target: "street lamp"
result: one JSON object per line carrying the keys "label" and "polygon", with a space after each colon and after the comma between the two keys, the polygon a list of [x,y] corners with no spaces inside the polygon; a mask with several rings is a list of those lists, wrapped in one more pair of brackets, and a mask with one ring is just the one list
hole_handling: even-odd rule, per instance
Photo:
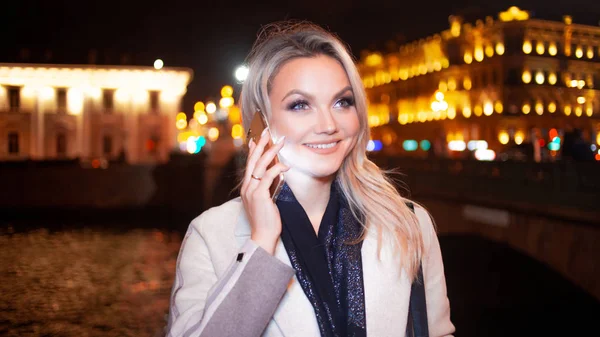
{"label": "street lamp", "polygon": [[216,106],[214,102],[210,102],[206,104],[206,112],[210,114],[214,113],[216,110]]}
{"label": "street lamp", "polygon": [[247,66],[243,65],[241,66],[240,66],[236,69],[235,74],[236,79],[240,82],[244,82],[246,79],[248,75],[249,70]]}
{"label": "street lamp", "polygon": [[159,70],[163,68],[164,64],[163,60],[159,59],[155,60],[154,64],[154,68],[157,70]]}

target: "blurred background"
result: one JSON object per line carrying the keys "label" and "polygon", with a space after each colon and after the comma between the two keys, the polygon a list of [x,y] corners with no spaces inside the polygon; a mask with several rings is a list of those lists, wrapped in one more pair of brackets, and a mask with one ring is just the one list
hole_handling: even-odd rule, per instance
{"label": "blurred background", "polygon": [[7,1],[0,3],[2,42],[0,46],[0,336],[163,336],[178,249],[189,222],[206,209],[236,197],[237,174],[244,163],[243,134],[237,98],[247,70],[243,63],[261,25],[284,19],[309,19],[337,33],[350,46],[367,91],[372,138],[367,149],[372,159],[382,167],[399,171],[398,186],[403,194],[425,205],[434,216],[440,237],[456,336],[488,336],[587,335],[598,327],[600,307],[600,1],[578,0],[557,4],[539,0],[482,2],[463,0],[408,3],[400,1],[312,1],[285,2],[119,1]]}

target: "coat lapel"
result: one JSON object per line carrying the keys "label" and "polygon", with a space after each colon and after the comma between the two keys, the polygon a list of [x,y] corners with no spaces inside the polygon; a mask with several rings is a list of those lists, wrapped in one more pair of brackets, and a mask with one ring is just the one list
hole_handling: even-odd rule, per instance
{"label": "coat lapel", "polygon": [[[281,301],[273,317],[274,320],[284,336],[319,336],[320,332],[313,308],[303,291],[295,275],[291,280],[287,291]],[[236,226],[235,233],[238,247],[240,247],[250,238],[251,232],[250,226],[244,211],[242,210]],[[289,257],[281,240],[279,239],[274,256],[287,265],[291,267],[291,263]]]}
{"label": "coat lapel", "polygon": [[399,269],[400,262],[398,254],[393,254],[390,250],[382,249],[381,258],[378,257],[377,242],[377,235],[372,232],[364,239],[362,250],[363,275],[365,295],[365,308],[366,314],[367,336],[403,336],[406,328],[408,306],[410,295],[410,282],[405,273]]}

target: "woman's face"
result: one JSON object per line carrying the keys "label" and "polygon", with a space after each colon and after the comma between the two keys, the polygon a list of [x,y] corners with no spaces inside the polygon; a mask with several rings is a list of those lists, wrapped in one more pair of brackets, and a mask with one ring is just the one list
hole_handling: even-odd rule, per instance
{"label": "woman's face", "polygon": [[278,74],[274,77],[269,95],[271,110],[270,126],[277,137],[286,136],[285,144],[280,153],[281,161],[292,168],[286,175],[299,174],[314,178],[328,178],[335,174],[341,166],[345,158],[355,145],[360,128],[351,85],[344,69],[339,62],[328,56],[320,55],[315,57],[296,58],[283,65]]}

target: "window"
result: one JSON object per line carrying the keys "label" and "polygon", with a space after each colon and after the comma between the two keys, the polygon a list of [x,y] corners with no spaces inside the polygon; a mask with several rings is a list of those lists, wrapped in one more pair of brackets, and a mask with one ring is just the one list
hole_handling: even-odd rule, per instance
{"label": "window", "polygon": [[499,85],[499,79],[501,75],[499,72],[499,71],[492,70],[491,75],[491,84],[494,85]]}
{"label": "window", "polygon": [[480,72],[474,72],[471,79],[472,83],[472,88],[475,89],[479,89],[481,85],[481,76],[482,76]]}
{"label": "window", "polygon": [[114,90],[110,90],[106,89],[104,90],[103,91],[103,106],[106,114],[107,113],[112,113],[114,105],[113,102],[114,94]]}
{"label": "window", "polygon": [[66,89],[64,88],[58,88],[57,91],[57,112],[60,113],[66,113],[67,109],[67,96]]}
{"label": "window", "polygon": [[521,77],[520,70],[516,68],[510,68],[508,71],[506,78],[505,84],[508,85],[519,85],[521,82]]}
{"label": "window", "polygon": [[110,156],[112,152],[113,146],[112,137],[107,135],[105,135],[103,139],[103,154],[107,156]]}
{"label": "window", "polygon": [[57,134],[56,141],[56,152],[57,156],[65,156],[67,151],[66,150],[66,135],[62,132]]}
{"label": "window", "polygon": [[10,132],[8,135],[8,150],[9,154],[18,154],[19,152],[19,134],[15,132]]}
{"label": "window", "polygon": [[15,112],[19,111],[20,105],[20,88],[18,87],[10,87],[8,91],[9,96],[9,100],[10,110]]}
{"label": "window", "polygon": [[157,91],[150,91],[150,109],[152,113],[158,113],[159,111],[159,92]]}
{"label": "window", "polygon": [[486,87],[489,86],[489,73],[486,71],[480,73],[481,79],[481,85],[482,87]]}

